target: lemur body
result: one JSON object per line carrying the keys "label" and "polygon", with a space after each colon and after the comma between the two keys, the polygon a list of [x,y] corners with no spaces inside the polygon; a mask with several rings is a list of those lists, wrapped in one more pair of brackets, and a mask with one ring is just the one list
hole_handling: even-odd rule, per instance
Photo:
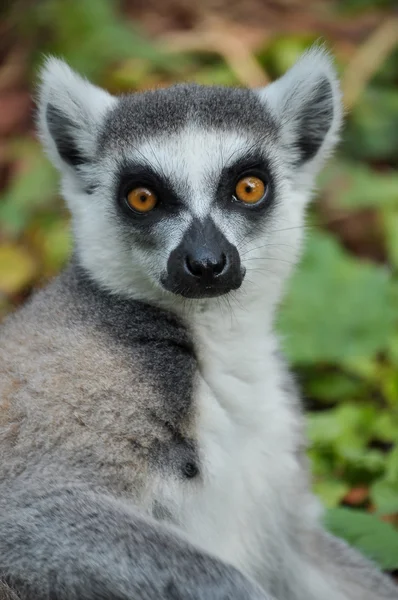
{"label": "lemur body", "polygon": [[[261,92],[183,86],[116,99],[79,78],[58,61],[50,60],[44,72],[40,104],[40,129],[50,155],[63,174],[63,192],[72,213],[76,250],[68,269],[3,324],[0,340],[0,453],[0,574],[22,598],[145,598],[303,600],[392,600],[398,596],[395,586],[361,556],[322,530],[318,503],[310,491],[299,397],[280,354],[273,328],[275,310],[301,246],[305,208],[317,170],[335,142],[340,123],[339,89],[328,57],[321,51],[313,51],[284,77]],[[243,202],[233,193],[243,178],[248,195],[259,185],[263,192],[259,202]],[[156,206],[147,211],[130,205],[130,192],[136,190],[144,208],[156,190]]]}

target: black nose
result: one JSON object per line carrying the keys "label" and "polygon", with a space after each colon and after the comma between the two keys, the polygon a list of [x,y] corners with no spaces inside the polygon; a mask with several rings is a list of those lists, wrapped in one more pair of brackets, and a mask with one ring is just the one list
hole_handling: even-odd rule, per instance
{"label": "black nose", "polygon": [[200,252],[202,253],[196,255],[188,254],[185,259],[185,267],[188,272],[195,277],[209,280],[209,281],[222,274],[227,265],[227,259],[224,253],[223,253],[218,256],[212,253]]}
{"label": "black nose", "polygon": [[238,289],[242,283],[245,273],[241,265],[240,258],[237,248],[229,242],[222,232],[216,226],[212,219],[209,217],[202,221],[194,219],[184,235],[179,245],[170,253],[167,265],[167,270],[161,280],[163,286],[169,291],[187,298],[205,298],[216,297]]}

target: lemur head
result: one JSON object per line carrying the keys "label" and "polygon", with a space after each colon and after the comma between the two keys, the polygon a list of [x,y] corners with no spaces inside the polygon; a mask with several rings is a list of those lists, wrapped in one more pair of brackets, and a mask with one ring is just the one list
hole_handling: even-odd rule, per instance
{"label": "lemur head", "polygon": [[300,246],[305,205],[310,195],[316,173],[335,144],[341,120],[340,94],[334,70],[326,51],[316,48],[305,54],[293,68],[277,81],[260,90],[182,85],[119,97],[114,97],[83,79],[58,59],[50,58],[43,68],[39,107],[39,131],[51,158],[62,174],[62,190],[72,214],[77,254],[80,262],[96,281],[113,292],[142,299],[178,302],[179,298],[210,298],[233,292],[240,293],[261,279],[271,296],[287,274]]}

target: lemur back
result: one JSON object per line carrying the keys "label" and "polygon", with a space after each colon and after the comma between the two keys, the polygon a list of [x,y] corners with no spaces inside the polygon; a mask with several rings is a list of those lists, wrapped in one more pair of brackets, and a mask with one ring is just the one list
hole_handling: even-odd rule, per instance
{"label": "lemur back", "polygon": [[63,193],[72,213],[75,253],[66,271],[2,324],[0,342],[0,578],[22,599],[115,599],[261,600],[392,600],[398,597],[396,587],[365,559],[322,529],[320,503],[311,495],[299,394],[281,356],[273,327],[275,311],[301,247],[305,210],[317,171],[336,142],[341,119],[340,95],[332,64],[324,51],[315,48],[280,80],[260,91],[181,86],[116,99],[87,82],[53,58],[44,67],[39,106],[39,130],[51,158],[61,172]]}

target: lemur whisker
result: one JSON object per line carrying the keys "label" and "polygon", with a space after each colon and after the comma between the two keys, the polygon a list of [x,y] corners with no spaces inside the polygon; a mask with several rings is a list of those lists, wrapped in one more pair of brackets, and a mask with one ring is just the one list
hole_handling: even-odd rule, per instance
{"label": "lemur whisker", "polygon": [[264,257],[253,257],[245,259],[245,262],[251,261],[264,260],[272,260],[276,262],[280,262],[287,263],[287,264],[295,266],[296,264],[295,262],[284,259],[278,257],[274,257],[266,256]]}

